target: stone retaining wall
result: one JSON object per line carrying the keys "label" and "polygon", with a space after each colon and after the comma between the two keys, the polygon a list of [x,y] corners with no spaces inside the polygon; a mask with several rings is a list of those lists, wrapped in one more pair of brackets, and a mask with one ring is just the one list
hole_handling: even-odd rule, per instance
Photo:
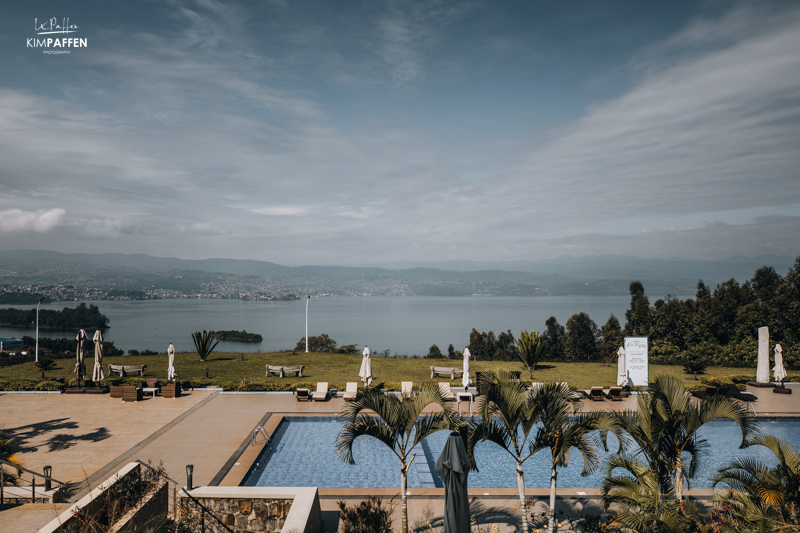
{"label": "stone retaining wall", "polygon": [[[254,499],[224,498],[197,498],[198,502],[212,513],[224,524],[237,533],[263,532],[270,533],[280,532],[283,527],[292,504],[292,500],[284,499]],[[207,517],[204,522],[211,532],[225,532],[224,528],[219,527],[218,522]]]}

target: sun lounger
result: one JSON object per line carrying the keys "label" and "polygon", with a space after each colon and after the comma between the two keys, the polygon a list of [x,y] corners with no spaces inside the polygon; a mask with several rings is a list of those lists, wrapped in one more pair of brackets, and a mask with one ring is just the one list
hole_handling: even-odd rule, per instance
{"label": "sun lounger", "polygon": [[618,387],[611,387],[606,395],[607,398],[613,401],[623,401],[621,394],[623,392],[622,387],[616,386]]}
{"label": "sun lounger", "polygon": [[317,390],[313,393],[312,397],[313,401],[328,401],[330,398],[328,384],[328,382],[317,382]]}
{"label": "sun lounger", "polygon": [[413,382],[401,382],[401,392],[402,396],[406,397],[410,397],[412,392],[413,386]]}
{"label": "sun lounger", "polygon": [[438,384],[440,392],[444,400],[449,401],[455,401],[456,397],[452,391],[449,382],[439,382]]}
{"label": "sun lounger", "polygon": [[727,387],[727,396],[738,400],[746,402],[750,402],[757,401],[758,398],[753,394],[747,391],[740,391],[735,384],[732,384]]}
{"label": "sun lounger", "polygon": [[305,388],[299,388],[295,390],[297,402],[298,401],[310,401],[311,397],[309,393],[309,389]]}
{"label": "sun lounger", "polygon": [[597,387],[593,387],[589,390],[584,390],[582,391],[587,398],[596,401],[605,401],[605,395],[603,387]]}
{"label": "sun lounger", "polygon": [[348,382],[346,385],[346,389],[343,395],[343,399],[346,401],[356,401],[358,394],[357,388],[358,386],[357,382]]}

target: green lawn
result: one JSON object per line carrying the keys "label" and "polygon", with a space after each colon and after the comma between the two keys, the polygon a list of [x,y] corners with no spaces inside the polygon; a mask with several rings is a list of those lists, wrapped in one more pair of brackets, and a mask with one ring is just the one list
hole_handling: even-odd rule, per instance
{"label": "green lawn", "polygon": [[[360,355],[309,353],[244,353],[244,362],[238,353],[213,353],[207,361],[200,361],[196,353],[176,354],[176,369],[180,380],[205,379],[207,369],[210,382],[217,384],[225,381],[242,382],[263,381],[289,383],[327,381],[333,386],[343,387],[347,381],[359,381],[358,374],[362,359]],[[609,387],[616,384],[616,364],[605,366],[601,363],[542,363],[534,373],[534,381],[566,381],[574,388],[584,389],[593,386]],[[374,379],[379,382],[392,382],[411,381],[419,383],[447,381],[443,378],[430,379],[429,366],[461,367],[461,360],[451,360],[382,358],[372,357]],[[167,355],[147,356],[104,357],[104,372],[107,372],[108,364],[147,365],[145,377],[155,377],[165,380],[167,375]],[[0,380],[37,379],[42,374],[32,362],[0,369]],[[304,377],[265,377],[265,364],[280,365],[305,365]],[[520,363],[472,361],[470,368],[471,373],[500,368],[508,370],[522,370]],[[73,378],[74,359],[57,359],[58,368],[47,372],[48,377]],[[686,379],[688,384],[693,377],[685,375],[681,366],[650,365],[650,375],[672,374]],[[711,367],[705,373],[709,376],[720,376],[736,374],[751,374],[755,378],[755,369]],[[91,377],[94,359],[88,356],[85,360],[87,376]],[[527,379],[527,371],[523,371],[522,378]]]}

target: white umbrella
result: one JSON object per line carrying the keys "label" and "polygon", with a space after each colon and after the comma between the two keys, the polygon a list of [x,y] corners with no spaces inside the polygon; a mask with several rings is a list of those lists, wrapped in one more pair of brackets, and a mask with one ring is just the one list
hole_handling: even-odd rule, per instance
{"label": "white umbrella", "polygon": [[472,381],[469,375],[470,367],[469,361],[470,353],[468,347],[465,347],[463,354],[463,366],[462,385],[467,389]]}
{"label": "white umbrella", "polygon": [[95,361],[92,381],[96,382],[104,380],[104,375],[102,367],[102,360],[103,358],[102,347],[103,338],[101,330],[96,330],[93,339],[95,346]]}
{"label": "white umbrella", "polygon": [[174,381],[177,377],[176,371],[174,365],[174,359],[175,351],[174,347],[171,342],[168,349],[168,381],[170,382]]}
{"label": "white umbrella", "polygon": [[623,347],[620,347],[617,353],[618,357],[618,373],[617,386],[623,386],[627,384],[626,364],[625,359],[625,351]]}
{"label": "white umbrella", "polygon": [[84,361],[84,356],[85,344],[88,339],[88,337],[84,329],[81,329],[76,338],[77,342],[76,357],[77,362],[74,370],[77,380],[84,380],[86,371]]}
{"label": "white umbrella", "polygon": [[365,386],[370,386],[373,379],[372,367],[371,364],[370,351],[367,345],[363,351],[363,356],[362,363],[359,374],[361,381],[365,383]]}
{"label": "white umbrella", "polygon": [[781,344],[776,343],[774,351],[775,355],[775,361],[773,369],[774,375],[774,380],[777,381],[783,382],[787,375],[784,365],[782,352],[783,350]]}

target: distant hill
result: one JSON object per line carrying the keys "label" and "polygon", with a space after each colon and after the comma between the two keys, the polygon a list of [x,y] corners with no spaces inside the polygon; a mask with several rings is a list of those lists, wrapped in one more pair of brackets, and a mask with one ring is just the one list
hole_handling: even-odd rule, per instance
{"label": "distant hill", "polygon": [[[407,294],[452,296],[482,294],[532,296],[537,295],[602,295],[627,294],[629,282],[637,279],[643,282],[649,294],[657,298],[667,294],[680,295],[694,294],[697,280],[702,279],[712,287],[731,278],[742,282],[752,277],[756,269],[766,265],[773,266],[782,276],[794,262],[794,258],[783,256],[733,257],[723,260],[698,260],[642,258],[630,256],[608,255],[576,257],[564,256],[548,260],[479,262],[473,261],[405,262],[344,266],[311,265],[291,267],[263,261],[216,258],[199,260],[187,260],[136,254],[68,254],[38,250],[0,251],[0,267],[25,272],[40,271],[57,273],[64,265],[89,265],[104,272],[96,272],[94,281],[99,283],[104,278],[124,278],[130,283],[117,288],[165,287],[197,292],[201,283],[216,275],[234,275],[267,279],[288,286],[342,294],[358,293],[362,286],[366,294],[382,283],[400,283]],[[176,276],[181,271],[191,275]]]}

